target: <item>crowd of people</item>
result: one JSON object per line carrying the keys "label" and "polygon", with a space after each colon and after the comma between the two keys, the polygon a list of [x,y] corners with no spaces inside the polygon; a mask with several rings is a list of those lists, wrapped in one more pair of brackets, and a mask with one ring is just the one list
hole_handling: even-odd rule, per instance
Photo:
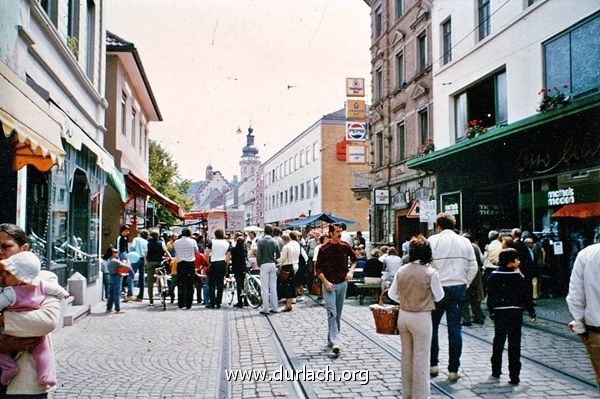
{"label": "crowd of people", "polygon": [[[451,214],[442,213],[437,216],[435,234],[427,238],[418,234],[397,248],[392,245],[371,249],[367,258],[365,241],[361,234],[351,237],[344,224],[330,224],[325,232],[304,237],[297,231],[282,231],[277,227],[266,225],[262,237],[258,238],[254,232],[227,234],[218,228],[211,239],[186,227],[178,234],[141,229],[137,237],[129,239],[129,226],[122,226],[115,242],[104,253],[102,265],[106,313],[123,313],[120,300],[155,303],[155,269],[164,264],[170,276],[169,296],[182,309],[190,309],[195,300],[210,309],[219,309],[222,303],[225,276],[233,275],[237,284],[237,308],[246,305],[242,291],[247,270],[260,275],[262,304],[260,314],[291,312],[296,301],[304,301],[305,291],[316,286],[315,294],[324,306],[327,317],[327,345],[335,357],[342,353],[341,320],[348,289],[358,267],[362,269],[364,282],[388,290],[388,297],[399,306],[398,327],[402,351],[401,365],[404,397],[429,397],[429,379],[438,375],[440,365],[438,331],[440,322],[445,314],[448,333],[448,380],[458,381],[462,346],[462,327],[486,322],[481,302],[487,295],[487,312],[494,325],[493,349],[490,360],[492,378],[499,378],[502,373],[502,353],[508,339],[508,372],[511,384],[520,384],[520,345],[524,311],[535,321],[534,301],[541,293],[538,279],[539,265],[544,263],[546,255],[533,236],[515,227],[509,235],[490,230],[488,243],[482,248],[474,237],[466,233],[461,236],[455,229],[455,219]],[[0,307],[3,332],[0,336],[0,396],[23,395],[47,396],[48,389],[56,383],[53,351],[49,334],[59,325],[60,300],[70,295],[56,283],[56,275],[41,269],[39,259],[30,252],[26,234],[19,226],[0,223]],[[597,283],[597,273],[600,266],[599,243],[580,251],[574,265],[567,302],[574,319],[570,326],[586,346],[600,387],[600,317],[597,306],[600,301],[600,287]],[[138,291],[134,297],[134,284],[137,273]]]}

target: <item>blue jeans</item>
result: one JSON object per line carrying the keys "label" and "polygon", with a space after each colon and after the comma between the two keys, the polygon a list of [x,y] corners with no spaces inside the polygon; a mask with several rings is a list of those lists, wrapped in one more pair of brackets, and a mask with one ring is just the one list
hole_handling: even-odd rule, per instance
{"label": "blue jeans", "polygon": [[114,304],[115,311],[120,311],[120,293],[121,289],[122,277],[118,274],[110,274],[109,279],[109,293],[107,303],[107,310],[112,310]]}
{"label": "blue jeans", "polygon": [[444,312],[446,312],[446,317],[448,333],[449,349],[449,355],[448,372],[458,372],[460,365],[460,358],[462,351],[462,335],[461,326],[463,305],[466,300],[466,285],[445,286],[443,288],[445,295],[441,301],[435,304],[435,310],[432,311],[432,325],[433,329],[432,334],[430,366],[438,366],[439,345],[438,336],[438,328]]}
{"label": "blue jeans", "polygon": [[135,274],[139,269],[138,286],[140,289],[138,295],[140,299],[143,297],[143,292],[144,284],[143,280],[144,274],[144,258],[140,258],[138,262],[132,264],[133,272],[129,272],[129,274],[127,277],[127,296],[133,296],[134,278]]}
{"label": "blue jeans", "polygon": [[333,292],[327,291],[323,285],[322,289],[323,297],[327,311],[328,329],[328,334],[327,341],[333,345],[338,345],[340,340],[341,321],[342,311],[347,289],[347,282],[345,281],[338,284],[333,284],[334,288]]}

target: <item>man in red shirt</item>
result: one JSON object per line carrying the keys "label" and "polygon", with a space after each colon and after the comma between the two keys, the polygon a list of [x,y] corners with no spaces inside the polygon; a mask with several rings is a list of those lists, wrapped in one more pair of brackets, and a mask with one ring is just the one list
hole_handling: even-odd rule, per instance
{"label": "man in red shirt", "polygon": [[[328,347],[332,348],[333,354],[337,356],[341,352],[340,343],[340,332],[342,311],[347,289],[347,281],[352,279],[357,260],[355,253],[348,244],[341,240],[342,230],[341,225],[332,223],[329,227],[330,240],[321,246],[318,253],[316,267],[316,272],[317,278],[321,281],[323,289],[322,290],[328,317]],[[348,269],[349,260],[351,265]]]}

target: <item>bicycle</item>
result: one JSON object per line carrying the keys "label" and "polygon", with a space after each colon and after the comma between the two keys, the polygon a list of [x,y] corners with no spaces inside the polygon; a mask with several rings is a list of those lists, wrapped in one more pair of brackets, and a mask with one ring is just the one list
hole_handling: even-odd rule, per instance
{"label": "bicycle", "polygon": [[[250,269],[246,269],[244,285],[242,292],[242,300],[248,303],[248,305],[255,309],[259,307],[262,303],[261,292],[261,283],[259,277],[250,273]],[[226,278],[225,283],[225,287],[228,304],[231,306],[233,302],[234,298],[237,294],[237,285],[233,274],[229,274]]]}
{"label": "bicycle", "polygon": [[169,278],[166,267],[164,261],[160,266],[156,267],[155,270],[154,278],[156,282],[158,290],[160,301],[164,310],[166,310],[167,298],[169,295],[169,287],[168,282]]}

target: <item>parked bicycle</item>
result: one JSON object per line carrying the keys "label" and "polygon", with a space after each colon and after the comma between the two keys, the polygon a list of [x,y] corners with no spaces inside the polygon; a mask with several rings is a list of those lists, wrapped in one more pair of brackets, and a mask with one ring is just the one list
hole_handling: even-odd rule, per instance
{"label": "parked bicycle", "polygon": [[158,290],[159,298],[164,311],[166,310],[167,298],[169,295],[169,285],[168,283],[169,277],[167,273],[166,263],[162,262],[159,266],[155,268],[155,272],[154,276]]}
{"label": "parked bicycle", "polygon": [[[261,292],[261,283],[259,277],[250,273],[250,269],[247,269],[245,275],[244,286],[242,290],[242,301],[246,302],[250,306],[255,309],[259,307],[262,303]],[[230,306],[233,304],[234,299],[237,295],[237,285],[233,274],[226,275],[225,288],[227,301]]]}

